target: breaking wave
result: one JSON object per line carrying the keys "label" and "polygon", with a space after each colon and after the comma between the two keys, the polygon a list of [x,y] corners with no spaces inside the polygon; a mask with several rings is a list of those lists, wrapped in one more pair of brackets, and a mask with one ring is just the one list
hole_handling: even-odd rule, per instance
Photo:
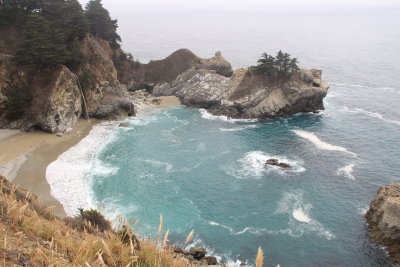
{"label": "breaking wave", "polygon": [[[272,172],[276,172],[280,174],[291,173],[300,173],[306,170],[299,161],[291,160],[284,156],[272,156],[262,151],[253,151],[246,153],[246,155],[238,160],[239,168],[232,170],[228,170],[227,173],[237,178],[258,177],[262,176],[266,173]],[[278,161],[284,163],[289,164],[292,168],[285,169],[277,166],[267,165],[266,161],[272,158],[278,159]]]}

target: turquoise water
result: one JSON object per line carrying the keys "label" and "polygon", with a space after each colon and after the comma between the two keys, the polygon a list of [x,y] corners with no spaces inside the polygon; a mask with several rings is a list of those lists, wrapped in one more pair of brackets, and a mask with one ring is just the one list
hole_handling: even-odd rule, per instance
{"label": "turquoise water", "polygon": [[[327,110],[319,114],[303,114],[274,119],[263,122],[234,122],[181,106],[159,110],[128,120],[129,127],[116,129],[117,135],[98,155],[99,161],[92,168],[99,168],[98,163],[118,167],[118,171],[106,176],[96,175],[92,177],[96,203],[105,204],[107,214],[121,214],[126,218],[140,219],[135,228],[139,233],[156,235],[160,213],[164,216],[164,229],[171,229],[171,242],[182,243],[188,233],[195,228],[195,244],[208,247],[211,252],[222,257],[226,262],[239,259],[253,261],[258,245],[264,248],[267,265],[298,266],[362,266],[387,265],[383,251],[368,241],[363,214],[378,185],[388,182],[387,178],[396,177],[397,163],[397,150],[381,144],[373,133],[374,127],[384,127],[385,132],[399,145],[400,139],[397,135],[400,125],[387,124],[360,113],[332,110],[329,104]],[[292,130],[301,130],[314,133],[324,142],[347,149],[347,151],[326,150],[299,136]],[[270,156],[293,165],[292,169],[287,171],[263,165]],[[338,170],[349,165],[354,167],[347,172]],[[356,127],[357,135],[353,134]]]}
{"label": "turquoise water", "polygon": [[[253,5],[248,8],[233,7],[226,10],[207,7],[192,9],[185,5],[182,10],[169,7],[173,12],[148,8],[111,8],[112,15],[118,18],[125,49],[143,61],[163,57],[182,47],[187,47],[202,57],[210,57],[218,49],[235,67],[253,65],[262,51],[273,53],[281,49],[297,56],[303,67],[317,67],[323,69],[323,78],[332,85],[324,101],[326,110],[318,114],[301,114],[258,122],[227,121],[224,117],[214,117],[204,112],[179,106],[155,111],[128,120],[129,128],[111,127],[113,134],[103,140],[105,145],[95,155],[87,176],[93,200],[110,217],[120,214],[132,220],[139,220],[133,228],[142,235],[156,235],[160,213],[164,218],[164,229],[171,229],[170,243],[181,244],[190,230],[195,229],[195,245],[206,246],[210,252],[221,257],[226,263],[245,259],[252,266],[259,245],[264,249],[266,266],[352,266],[389,266],[384,251],[368,239],[364,215],[379,186],[399,181],[400,164],[400,85],[400,63],[399,9],[341,9],[302,12],[270,11],[266,5]],[[263,165],[270,156],[293,165],[292,170],[284,171]]]}

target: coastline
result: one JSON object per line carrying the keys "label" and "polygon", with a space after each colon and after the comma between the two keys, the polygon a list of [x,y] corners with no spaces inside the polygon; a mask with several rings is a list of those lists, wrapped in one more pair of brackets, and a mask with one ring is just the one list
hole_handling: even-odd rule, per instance
{"label": "coastline", "polygon": [[[51,195],[49,185],[46,178],[46,171],[49,164],[56,160],[63,153],[76,145],[84,138],[89,135],[94,126],[105,120],[94,119],[86,120],[80,119],[71,132],[60,137],[55,135],[39,131],[28,133],[17,130],[12,130],[6,129],[0,130],[0,146],[2,149],[0,156],[0,175],[2,175],[15,184],[28,190],[36,195],[40,198],[41,203],[49,207],[53,207],[53,214],[62,217],[67,216],[61,203]],[[179,99],[175,97],[152,97],[144,96],[136,101],[136,105],[138,114],[146,113],[152,110],[172,106],[180,105]]]}

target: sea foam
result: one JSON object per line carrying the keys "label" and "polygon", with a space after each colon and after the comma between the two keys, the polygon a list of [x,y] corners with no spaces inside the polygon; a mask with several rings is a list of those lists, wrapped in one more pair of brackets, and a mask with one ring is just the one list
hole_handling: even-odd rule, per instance
{"label": "sea foam", "polygon": [[[239,164],[239,168],[232,169],[227,171],[228,174],[232,175],[237,178],[260,177],[266,173],[275,172],[280,174],[293,173],[300,173],[305,171],[306,169],[302,166],[300,161],[291,160],[284,156],[276,155],[270,155],[262,151],[253,151],[246,153],[244,157],[238,160]],[[265,164],[267,160],[272,158],[276,158],[279,162],[286,163],[293,167],[286,169],[276,166],[269,165]]]}
{"label": "sea foam", "polygon": [[204,109],[199,109],[199,111],[201,115],[202,118],[210,120],[216,120],[228,122],[232,123],[241,122],[256,122],[259,120],[255,119],[238,119],[230,118],[224,115],[218,115],[220,116],[213,115],[206,110]]}
{"label": "sea foam", "polygon": [[307,140],[314,144],[317,148],[324,150],[337,151],[343,152],[356,156],[356,154],[350,151],[343,147],[332,145],[319,139],[314,133],[305,131],[303,130],[291,130],[295,133],[302,138]]}
{"label": "sea foam", "polygon": [[305,234],[315,234],[318,236],[323,237],[329,240],[336,237],[330,231],[325,229],[321,223],[311,217],[312,204],[305,204],[303,199],[304,195],[303,191],[299,190],[292,190],[294,191],[285,192],[282,197],[278,204],[275,214],[288,214],[288,228],[286,229],[280,230],[280,233],[285,233],[290,235],[294,237],[299,237]]}
{"label": "sea foam", "polygon": [[72,216],[77,214],[79,208],[87,209],[94,208],[94,204],[92,201],[92,193],[90,187],[90,181],[88,177],[92,164],[96,165],[96,172],[102,175],[112,174],[119,170],[115,167],[101,164],[95,155],[101,148],[113,139],[115,135],[115,125],[108,123],[105,123],[94,126],[89,135],[84,138],[75,146],[71,148],[59,156],[56,161],[52,162],[47,168],[46,173],[46,177],[51,189],[51,195],[57,199],[62,204],[67,215]]}
{"label": "sea foam", "polygon": [[348,165],[338,169],[337,174],[338,175],[343,175],[348,178],[352,180],[355,180],[355,178],[353,174],[353,170],[355,166],[355,163],[352,163]]}
{"label": "sea foam", "polygon": [[343,111],[357,114],[361,114],[378,119],[388,123],[396,125],[400,125],[400,121],[392,119],[387,118],[382,115],[382,114],[375,112],[368,111],[363,109],[359,108],[350,109],[346,107],[342,107],[341,110]]}

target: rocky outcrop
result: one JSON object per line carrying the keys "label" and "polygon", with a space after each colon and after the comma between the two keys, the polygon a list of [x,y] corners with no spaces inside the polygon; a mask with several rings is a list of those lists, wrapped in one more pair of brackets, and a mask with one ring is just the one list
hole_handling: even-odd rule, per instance
{"label": "rocky outcrop", "polygon": [[[321,80],[321,70],[300,70],[292,74],[291,78],[285,82],[265,79],[264,75],[250,74],[246,69],[239,69],[234,72],[231,77],[225,77],[228,75],[220,75],[216,69],[212,69],[206,65],[198,64],[195,69],[191,69],[183,73],[171,82],[156,85],[152,91],[154,95],[159,96],[173,95],[179,97],[183,104],[199,108],[204,108],[216,115],[225,115],[235,118],[253,118],[262,119],[301,112],[313,112],[323,109],[323,99],[326,95],[329,87],[325,82]],[[218,53],[216,57],[220,56]]]}
{"label": "rocky outcrop", "polygon": [[222,55],[220,51],[216,52],[214,57],[210,59],[201,59],[201,63],[197,65],[196,64],[196,69],[213,70],[218,74],[223,76],[230,77],[233,73],[232,67],[230,63],[222,57]]}
{"label": "rocky outcrop", "polygon": [[112,58],[114,52],[110,47],[107,41],[89,36],[83,40],[82,49],[83,54],[89,59],[85,65],[80,70],[79,75],[85,84],[84,85],[84,92],[87,102],[87,107],[89,116],[104,119],[118,119],[126,115],[130,116],[135,114],[133,103],[128,100],[128,93],[125,86],[121,85],[118,79],[117,71],[114,65]]}
{"label": "rocky outcrop", "polygon": [[188,250],[190,251],[184,250],[176,246],[172,246],[168,248],[176,254],[181,255],[187,259],[188,259],[190,263],[194,266],[199,267],[211,266],[220,267],[225,266],[224,264],[220,264],[215,256],[206,256],[206,251],[204,248],[200,247],[192,247]]}
{"label": "rocky outcrop", "polygon": [[282,168],[287,169],[291,168],[291,165],[287,164],[288,163],[279,162],[279,160],[277,159],[269,159],[264,163],[267,165],[276,166]]}
{"label": "rocky outcrop", "polygon": [[9,55],[0,55],[0,128],[11,128],[28,130],[37,128],[50,133],[61,133],[68,132],[81,116],[87,112],[89,116],[104,119],[119,119],[126,116],[135,115],[134,104],[129,100],[129,95],[125,87],[119,83],[116,70],[112,59],[113,51],[106,41],[88,35],[82,42],[82,52],[87,61],[78,71],[76,75],[63,65],[49,66],[16,66]]}
{"label": "rocky outcrop", "polygon": [[375,197],[371,203],[368,211],[366,214],[371,239],[380,244],[386,247],[391,260],[396,266],[400,266],[400,183],[396,183],[380,187]]}
{"label": "rocky outcrop", "polygon": [[[35,66],[17,66],[10,60],[10,56],[2,55],[0,58],[0,80],[1,94],[0,107],[3,112],[0,113],[0,126],[4,128],[21,128],[27,130],[33,128],[38,128],[44,131],[53,133],[64,132],[70,130],[80,117],[82,113],[82,96],[74,75],[69,69],[64,66],[60,65],[51,68],[38,68]],[[12,119],[8,116],[12,112]]]}
{"label": "rocky outcrop", "polygon": [[118,77],[119,81],[127,86],[129,91],[133,91],[145,89],[150,93],[155,85],[174,81],[179,75],[190,69],[192,69],[198,64],[203,61],[187,49],[181,49],[176,51],[166,58],[162,60],[152,60],[147,64],[143,64],[125,59],[121,60],[117,65]]}

